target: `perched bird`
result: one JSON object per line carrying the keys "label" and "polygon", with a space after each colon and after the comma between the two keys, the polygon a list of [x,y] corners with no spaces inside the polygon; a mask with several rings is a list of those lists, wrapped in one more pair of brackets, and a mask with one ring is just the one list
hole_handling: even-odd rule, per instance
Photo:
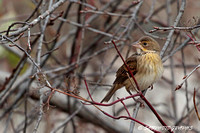
{"label": "perched bird", "polygon": [[[142,91],[148,88],[156,81],[161,78],[163,71],[163,65],[159,53],[160,55],[160,46],[157,41],[148,36],[144,36],[134,45],[133,46],[140,49],[140,53],[136,53],[131,56],[125,60],[125,61],[133,74],[136,80],[141,91]],[[124,63],[118,70],[116,73],[116,78],[114,82],[113,81],[113,86],[109,91],[101,102],[108,102],[114,93],[119,89],[125,86],[126,90],[130,93],[130,89],[132,91],[137,91],[137,88],[126,67]]]}

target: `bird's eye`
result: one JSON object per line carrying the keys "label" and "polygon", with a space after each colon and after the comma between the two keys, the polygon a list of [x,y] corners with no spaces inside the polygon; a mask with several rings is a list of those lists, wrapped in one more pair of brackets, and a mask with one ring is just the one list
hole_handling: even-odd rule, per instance
{"label": "bird's eye", "polygon": [[145,46],[147,46],[147,43],[145,42],[142,44]]}

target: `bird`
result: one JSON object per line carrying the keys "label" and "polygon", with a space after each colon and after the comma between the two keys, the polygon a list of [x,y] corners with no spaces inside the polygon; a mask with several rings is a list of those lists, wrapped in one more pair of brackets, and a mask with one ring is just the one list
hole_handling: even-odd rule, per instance
{"label": "bird", "polygon": [[[148,36],[145,36],[140,38],[137,42],[132,45],[133,46],[140,50],[140,52],[137,52],[133,54],[125,60],[125,61],[127,65],[130,69],[136,80],[139,87],[140,91],[143,91],[149,88],[154,83],[161,78],[162,75],[164,70],[163,68],[163,64],[160,55],[160,46],[158,42],[152,38]],[[129,91],[134,91],[139,92],[139,91],[125,64],[124,64],[117,70],[116,74],[116,78],[113,83],[112,87],[108,92],[104,98],[102,99],[101,103],[106,102],[108,102],[114,93],[119,89],[123,87],[125,87],[125,88],[130,95],[132,93]]]}

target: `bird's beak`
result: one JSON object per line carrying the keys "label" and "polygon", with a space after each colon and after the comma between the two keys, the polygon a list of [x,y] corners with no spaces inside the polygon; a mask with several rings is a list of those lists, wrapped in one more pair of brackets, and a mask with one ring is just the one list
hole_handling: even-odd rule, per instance
{"label": "bird's beak", "polygon": [[138,43],[140,42],[135,42],[137,43],[133,43],[132,46],[136,48],[138,48],[142,50],[144,48]]}

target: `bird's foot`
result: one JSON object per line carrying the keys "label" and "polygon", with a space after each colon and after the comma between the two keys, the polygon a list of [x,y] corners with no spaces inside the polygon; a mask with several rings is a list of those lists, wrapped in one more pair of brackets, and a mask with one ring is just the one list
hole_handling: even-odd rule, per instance
{"label": "bird's foot", "polygon": [[136,103],[139,103],[141,108],[145,108],[144,101],[140,98],[136,99],[134,99]]}

